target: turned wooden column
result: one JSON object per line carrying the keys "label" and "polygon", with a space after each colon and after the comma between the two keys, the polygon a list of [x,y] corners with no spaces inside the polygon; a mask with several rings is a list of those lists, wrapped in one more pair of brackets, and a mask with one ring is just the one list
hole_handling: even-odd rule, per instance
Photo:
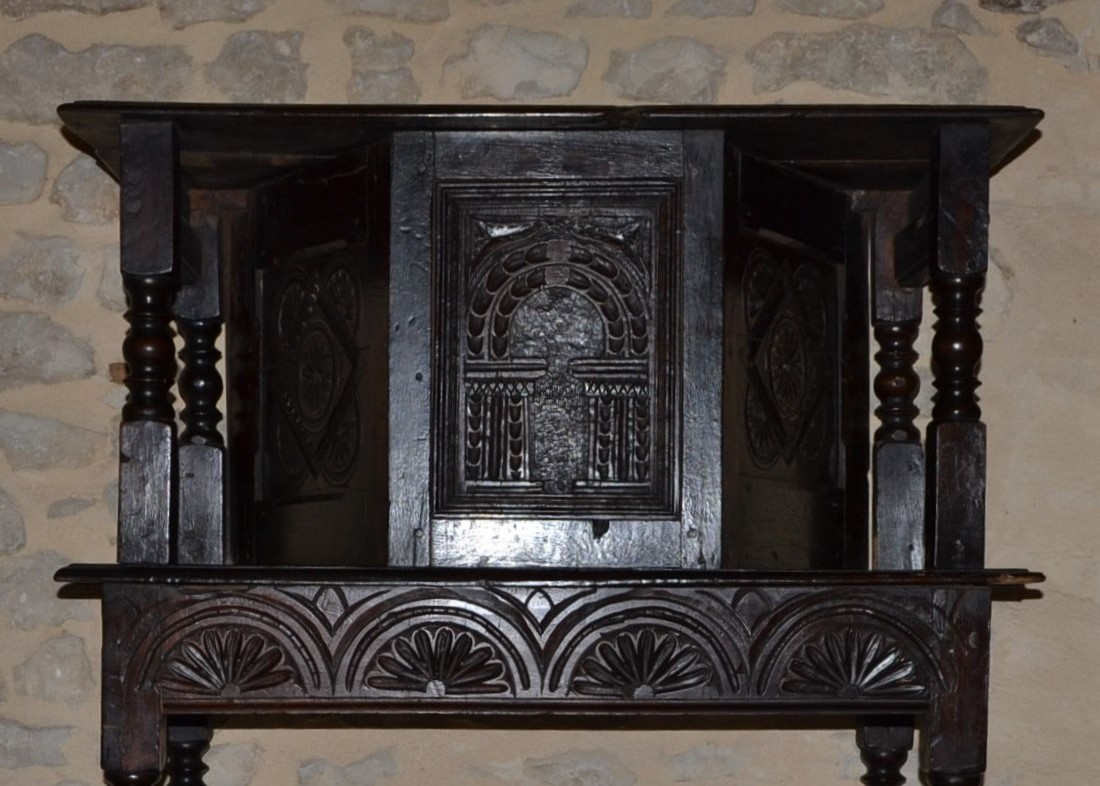
{"label": "turned wooden column", "polygon": [[175,156],[173,127],[169,122],[135,122],[122,125],[120,137],[123,152],[121,170],[121,262],[123,286],[128,305],[125,317],[130,326],[121,349],[128,368],[126,383],[128,392],[120,429],[120,460],[118,558],[120,562],[145,563],[168,563],[171,558],[171,530],[173,526],[176,434],[172,390],[176,372],[171,307],[177,287],[175,272]]}
{"label": "turned wooden column", "polygon": [[976,393],[983,346],[977,320],[980,313],[979,300],[988,263],[989,135],[985,127],[949,126],[941,130],[933,187],[935,203],[935,251],[930,282],[935,318],[931,357],[935,391],[927,449],[930,481],[928,491],[929,546],[931,567],[942,569],[981,568],[984,564],[986,434]]}
{"label": "turned wooden column", "polygon": [[216,344],[222,329],[220,288],[221,236],[216,197],[200,194],[191,197],[188,207],[190,218],[185,228],[186,240],[181,260],[184,278],[174,309],[182,344],[179,355],[182,365],[179,381],[179,392],[184,404],[180,417],[183,428],[179,438],[179,517],[174,546],[177,561],[183,564],[223,564],[225,556],[224,508],[225,464],[224,440],[218,427],[223,415],[217,408],[225,386],[217,366],[221,356]]}
{"label": "turned wooden column", "polygon": [[[932,366],[935,390],[927,443],[929,470],[928,507],[930,566],[938,570],[982,568],[984,562],[986,435],[976,394],[983,345],[977,321],[988,256],[989,186],[989,132],[981,126],[948,126],[941,129],[934,171],[935,249],[930,284],[936,318],[932,344]],[[930,786],[980,786],[986,764],[989,649],[990,593],[974,591],[958,611],[958,622],[968,631],[966,644],[953,651],[959,688],[936,695],[926,719],[921,742],[921,770]]]}
{"label": "turned wooden column", "polygon": [[878,349],[874,356],[878,369],[872,385],[879,404],[874,412],[880,423],[873,436],[873,533],[872,566],[880,570],[919,570],[925,566],[925,462],[921,434],[914,421],[919,412],[915,402],[921,381],[913,365],[918,358],[914,348],[922,315],[922,288],[903,284],[901,271],[910,264],[905,247],[897,238],[919,222],[926,212],[927,194],[923,189],[913,195],[891,192],[872,194],[864,198],[865,238],[872,261],[872,328]]}

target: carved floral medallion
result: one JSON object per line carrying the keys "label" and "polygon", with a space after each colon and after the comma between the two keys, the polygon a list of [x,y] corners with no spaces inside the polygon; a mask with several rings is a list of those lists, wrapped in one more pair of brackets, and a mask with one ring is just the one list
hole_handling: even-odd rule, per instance
{"label": "carved floral medallion", "polygon": [[432,697],[505,693],[510,690],[505,667],[494,646],[478,634],[444,625],[419,627],[396,637],[376,658],[367,672],[366,685],[379,690],[419,693]]}
{"label": "carved floral medallion", "polygon": [[782,683],[783,690],[792,693],[853,699],[866,697],[883,698],[921,697],[927,693],[927,687],[922,681],[912,660],[905,655],[897,643],[881,633],[848,628],[840,632],[831,632],[806,645],[788,666],[788,674]]}
{"label": "carved floral medallion", "polygon": [[167,688],[186,693],[198,693],[232,697],[275,687],[295,680],[294,671],[287,665],[282,649],[262,634],[234,628],[204,630],[196,640],[187,640],[165,661],[163,684]]}
{"label": "carved floral medallion", "polygon": [[639,631],[624,631],[600,640],[581,660],[572,683],[573,692],[589,696],[613,696],[635,699],[650,699],[666,694],[679,692],[705,685],[711,681],[713,669],[698,647],[675,632],[646,628]]}

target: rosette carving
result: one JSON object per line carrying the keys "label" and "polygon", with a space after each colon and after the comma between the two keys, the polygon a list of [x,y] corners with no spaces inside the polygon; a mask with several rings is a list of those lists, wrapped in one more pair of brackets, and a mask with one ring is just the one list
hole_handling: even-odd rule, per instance
{"label": "rosette carving", "polygon": [[165,674],[161,684],[170,689],[188,693],[197,693],[231,697],[275,687],[295,680],[295,673],[287,664],[282,649],[259,633],[245,632],[235,628],[206,630],[195,640],[185,641],[166,661]]}
{"label": "rosette carving", "polygon": [[917,698],[927,693],[916,667],[893,640],[880,633],[847,628],[843,631],[827,633],[816,641],[806,645],[788,667],[788,675],[781,684],[786,692],[853,699],[864,698]]}
{"label": "rosette carving", "polygon": [[713,670],[699,647],[673,632],[659,632],[650,627],[636,632],[624,631],[598,641],[581,660],[572,683],[573,692],[590,696],[616,696],[635,699],[651,699],[664,694],[680,692],[710,683]]}
{"label": "rosette carving", "polygon": [[380,690],[420,693],[430,696],[497,694],[510,691],[505,667],[495,647],[478,634],[444,625],[418,628],[395,638],[377,657],[369,669],[365,682],[369,687]]}

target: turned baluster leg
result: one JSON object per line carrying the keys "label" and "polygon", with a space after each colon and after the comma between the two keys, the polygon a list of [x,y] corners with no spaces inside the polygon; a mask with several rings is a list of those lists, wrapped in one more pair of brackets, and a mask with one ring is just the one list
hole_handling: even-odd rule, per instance
{"label": "turned baluster leg", "polygon": [[913,347],[919,329],[916,321],[886,321],[875,324],[874,335],[881,349],[874,357],[881,368],[874,381],[874,390],[881,403],[875,412],[881,423],[874,436],[873,473],[874,546],[873,565],[878,570],[918,570],[924,567],[925,475],[924,449],[914,422],[918,409],[914,402],[921,383],[913,365],[917,357]]}
{"label": "turned baluster leg", "polygon": [[200,719],[191,718],[172,723],[168,730],[168,741],[169,757],[167,771],[169,778],[167,786],[205,786],[203,775],[209,770],[202,758],[209,749],[212,735],[209,726]]}
{"label": "turned baluster leg", "polygon": [[866,774],[861,777],[861,782],[867,786],[901,786],[907,779],[900,773],[914,742],[913,723],[890,719],[875,719],[869,721],[857,730],[857,744],[860,750],[861,760],[867,768]]}

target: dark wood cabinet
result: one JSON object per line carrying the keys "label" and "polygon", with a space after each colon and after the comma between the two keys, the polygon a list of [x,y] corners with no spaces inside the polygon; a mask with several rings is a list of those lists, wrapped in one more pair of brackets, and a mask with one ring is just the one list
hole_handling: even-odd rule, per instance
{"label": "dark wood cabinet", "polygon": [[[280,107],[78,103],[59,109],[69,134],[121,182],[122,264],[129,328],[121,350],[129,368],[120,442],[119,565],[70,565],[58,579],[103,585],[103,765],[109,784],[200,782],[207,716],[244,713],[560,719],[646,718],[669,724],[758,712],[853,718],[871,786],[897,784],[916,726],[921,730],[921,768],[931,786],[975,786],[984,774],[991,591],[1041,580],[1038,573],[984,568],[985,431],[976,397],[982,345],[977,321],[987,256],[989,174],[1026,146],[1041,113],[1016,107],[745,107],[693,108]],[[934,408],[918,413],[915,345],[926,288],[933,296]]]}

